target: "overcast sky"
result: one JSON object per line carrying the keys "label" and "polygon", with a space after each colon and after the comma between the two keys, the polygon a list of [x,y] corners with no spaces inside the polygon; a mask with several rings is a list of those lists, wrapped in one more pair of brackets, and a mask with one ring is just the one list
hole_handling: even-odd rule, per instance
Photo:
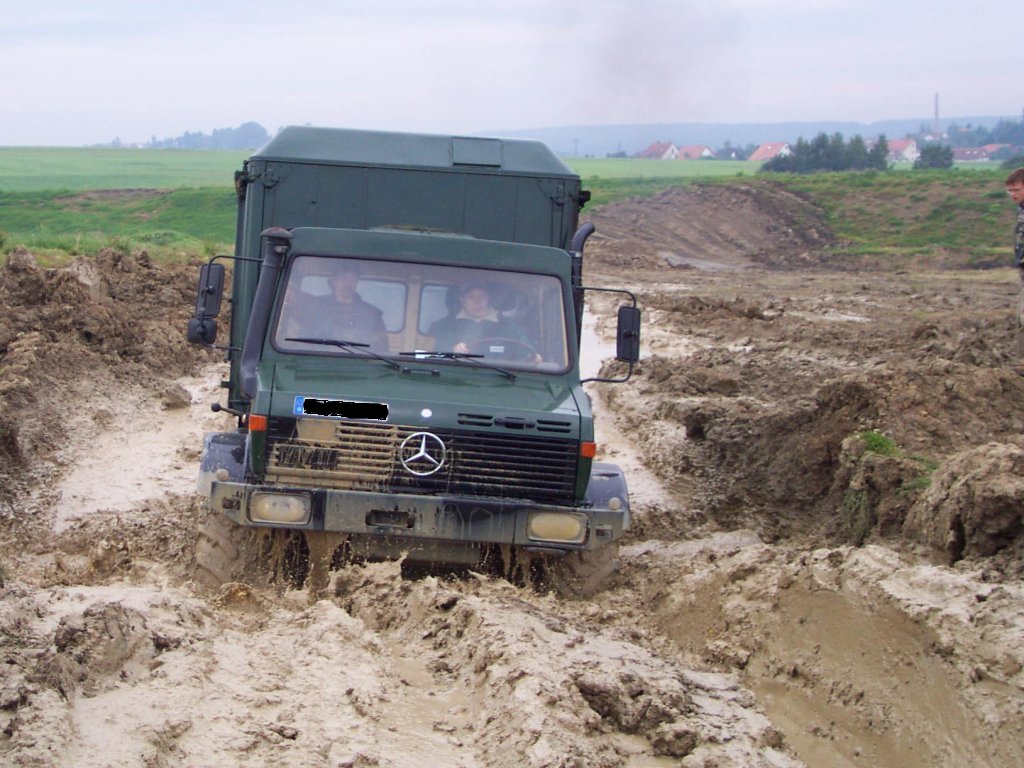
{"label": "overcast sky", "polygon": [[941,115],[1020,115],[1024,106],[1024,6],[1017,0],[595,0],[569,3],[559,0],[163,0],[0,0],[0,145],[80,145],[109,141],[140,142],[256,121],[271,131],[288,124],[464,133],[575,125],[692,122],[870,121],[893,118],[931,118],[935,93],[939,93]]}

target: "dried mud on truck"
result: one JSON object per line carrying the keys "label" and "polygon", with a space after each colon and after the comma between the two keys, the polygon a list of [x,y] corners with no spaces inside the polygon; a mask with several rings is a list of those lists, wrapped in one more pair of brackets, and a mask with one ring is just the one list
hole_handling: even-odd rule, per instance
{"label": "dried mud on truck", "polygon": [[[538,579],[566,593],[591,593],[614,568],[616,545],[630,521],[628,490],[620,468],[595,460],[593,413],[579,374],[584,300],[583,247],[594,226],[579,227],[578,213],[589,197],[578,177],[538,142],[292,127],[284,130],[250,159],[236,177],[239,212],[232,276],[226,410],[237,417],[237,430],[208,434],[203,445],[199,486],[210,512],[196,551],[205,579],[218,584],[255,570],[300,582],[324,583],[329,566],[342,561],[402,558],[406,563],[491,567],[522,580]],[[201,270],[195,317],[189,322],[189,340],[214,344],[226,270],[217,256]],[[617,356],[624,364],[623,382],[639,356],[640,317],[634,296],[622,290],[626,300],[618,311]]]}

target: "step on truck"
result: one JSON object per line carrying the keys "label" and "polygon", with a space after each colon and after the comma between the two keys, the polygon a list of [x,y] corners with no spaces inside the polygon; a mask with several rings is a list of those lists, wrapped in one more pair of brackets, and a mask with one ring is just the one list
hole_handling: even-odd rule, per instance
{"label": "step on truck", "polygon": [[[234,180],[238,202],[234,256],[216,256],[200,269],[196,309],[187,331],[190,342],[215,346],[228,262],[231,266],[230,323],[225,351],[227,403],[211,406],[236,417],[237,428],[205,435],[197,483],[207,511],[197,544],[197,564],[206,581],[235,580],[274,547],[245,548],[254,541],[299,541],[304,553],[337,563],[342,558],[478,567],[491,563],[522,575],[539,573],[562,592],[592,592],[613,567],[617,542],[631,522],[627,485],[620,467],[595,460],[593,412],[579,374],[584,303],[589,288],[583,284],[583,249],[593,225],[579,226],[579,212],[590,197],[577,176],[541,142],[288,126],[246,161]],[[625,381],[639,356],[640,311],[631,292],[625,294],[617,316],[616,377],[590,380]]]}

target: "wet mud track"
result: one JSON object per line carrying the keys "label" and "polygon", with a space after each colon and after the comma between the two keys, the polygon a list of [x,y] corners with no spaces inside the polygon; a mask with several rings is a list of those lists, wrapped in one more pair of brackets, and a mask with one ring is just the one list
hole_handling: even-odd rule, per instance
{"label": "wet mud track", "polygon": [[[200,513],[192,492],[201,434],[227,421],[208,410],[224,368],[180,343],[195,276],[111,253],[62,271],[39,269],[26,254],[4,267],[0,291],[5,302],[0,379],[3,489],[0,493],[0,763],[21,766],[413,766],[851,766],[1018,765],[1024,762],[1024,582],[1021,564],[1021,378],[1009,371],[1014,287],[1009,271],[890,274],[764,268],[757,260],[812,242],[744,231],[721,199],[688,199],[703,227],[685,232],[671,197],[642,212],[602,210],[611,238],[594,241],[593,280],[635,289],[645,310],[645,358],[630,384],[596,389],[602,457],[628,467],[635,524],[622,550],[622,568],[602,594],[574,602],[483,575],[402,579],[397,563],[343,568],[322,591],[232,584],[213,590],[195,583],[193,556]],[[598,301],[594,334],[606,337],[612,308]],[[685,269],[695,248],[717,268]]]}

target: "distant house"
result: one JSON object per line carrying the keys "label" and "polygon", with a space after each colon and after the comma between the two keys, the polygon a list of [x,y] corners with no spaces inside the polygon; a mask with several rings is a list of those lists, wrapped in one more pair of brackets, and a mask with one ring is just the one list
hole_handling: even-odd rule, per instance
{"label": "distant house", "polygon": [[655,142],[646,149],[635,154],[634,157],[644,159],[673,160],[678,158],[678,149],[674,144],[666,142]]}
{"label": "distant house", "polygon": [[953,158],[955,162],[974,162],[987,161],[989,158],[989,152],[983,147],[955,147],[953,150]]}
{"label": "distant house", "polygon": [[715,153],[711,148],[705,145],[695,145],[693,146],[681,146],[677,148],[677,159],[683,160],[694,159],[700,159],[715,158]]}
{"label": "distant house", "polygon": [[786,142],[771,142],[762,144],[747,158],[752,161],[761,162],[780,156],[784,157],[790,155],[792,151],[790,145]]}
{"label": "distant house", "polygon": [[888,160],[892,162],[907,162],[914,163],[920,156],[920,151],[915,139],[895,139],[886,141],[888,148]]}

